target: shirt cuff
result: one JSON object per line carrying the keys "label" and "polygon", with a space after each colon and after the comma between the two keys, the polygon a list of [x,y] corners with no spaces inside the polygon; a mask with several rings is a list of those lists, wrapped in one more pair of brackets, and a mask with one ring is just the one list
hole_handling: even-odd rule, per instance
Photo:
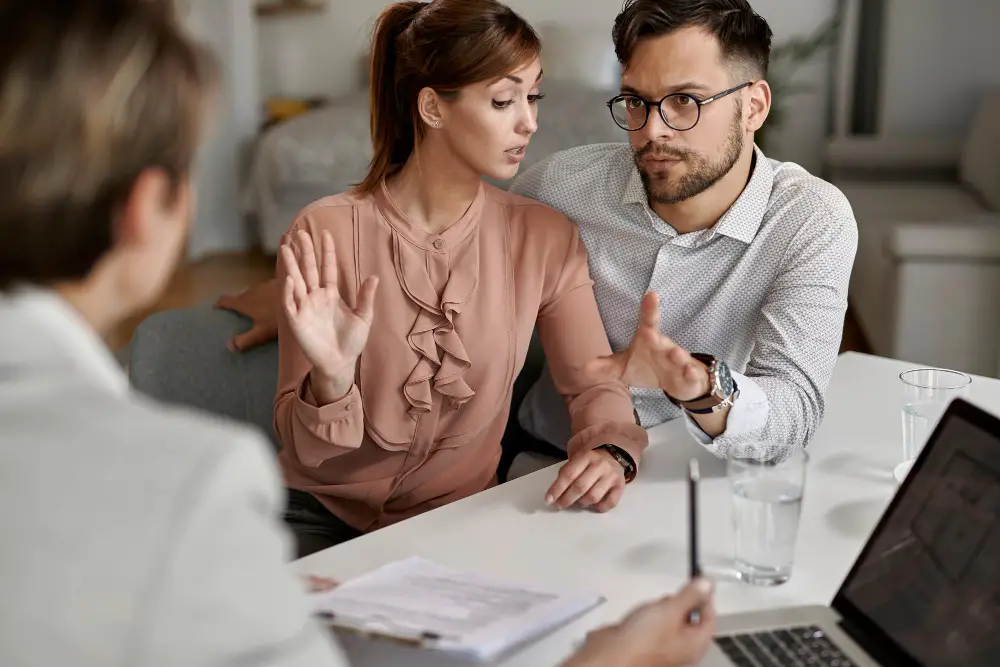
{"label": "shirt cuff", "polygon": [[726,423],[726,429],[721,435],[714,439],[707,435],[687,411],[682,412],[688,431],[694,439],[703,445],[711,448],[719,438],[743,435],[763,428],[767,424],[769,413],[769,403],[766,393],[753,379],[736,372],[730,372],[740,392],[740,394],[729,411]]}
{"label": "shirt cuff", "polygon": [[307,424],[313,425],[328,424],[343,421],[357,414],[361,406],[360,396],[356,384],[352,386],[349,392],[339,400],[321,407],[317,407],[317,401],[311,389],[311,385],[308,374],[303,382],[297,397],[298,406],[298,412]]}

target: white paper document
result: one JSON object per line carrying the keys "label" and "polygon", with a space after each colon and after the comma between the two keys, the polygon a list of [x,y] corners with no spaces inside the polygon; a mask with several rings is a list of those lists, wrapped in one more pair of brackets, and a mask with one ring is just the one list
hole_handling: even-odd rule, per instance
{"label": "white paper document", "polygon": [[472,573],[459,571],[418,558],[408,558],[385,566],[341,585],[334,590],[313,595],[315,613],[335,628],[399,640],[475,660],[491,661],[515,647],[538,637],[601,604],[605,599],[596,595],[555,592]]}

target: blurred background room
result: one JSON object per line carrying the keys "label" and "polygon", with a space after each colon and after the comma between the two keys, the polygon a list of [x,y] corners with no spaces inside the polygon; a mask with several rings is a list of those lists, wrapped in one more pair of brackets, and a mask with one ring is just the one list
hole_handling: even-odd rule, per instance
{"label": "blurred background room", "polygon": [[[998,0],[753,0],[753,5],[775,29],[775,45],[770,76],[775,106],[759,144],[769,157],[795,162],[838,185],[851,201],[859,226],[859,245],[842,348],[990,376],[1000,375],[1000,66],[1000,49],[994,32],[1000,21]],[[212,134],[196,169],[199,209],[189,242],[187,261],[156,310],[210,304],[221,294],[235,292],[272,276],[279,238],[302,205],[345,189],[361,179],[369,157],[366,52],[371,26],[386,0],[180,0],[192,30],[213,46],[223,61],[225,77]],[[553,152],[581,144],[625,140],[604,104],[617,91],[618,71],[611,40],[611,26],[622,0],[510,0],[510,4],[542,34],[545,77],[539,127],[522,169]],[[117,332],[110,343],[127,359],[127,344],[140,317]]]}

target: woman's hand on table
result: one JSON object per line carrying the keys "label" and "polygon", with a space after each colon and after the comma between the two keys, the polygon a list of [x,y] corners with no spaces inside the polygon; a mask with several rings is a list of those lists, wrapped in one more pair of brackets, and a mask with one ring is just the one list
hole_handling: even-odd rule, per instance
{"label": "woman's hand on table", "polygon": [[320,406],[333,403],[348,393],[353,385],[357,360],[365,347],[374,315],[374,304],[378,281],[377,277],[366,278],[357,293],[353,309],[343,297],[338,286],[336,253],[332,235],[327,231],[322,233],[322,255],[318,265],[312,236],[304,231],[299,231],[296,237],[298,243],[294,250],[290,243],[283,244],[279,250],[280,258],[287,273],[281,300],[291,330],[305,357],[312,367],[310,378],[312,392]]}
{"label": "woman's hand on table", "polygon": [[619,503],[626,484],[625,472],[620,463],[605,450],[592,450],[579,453],[572,457],[561,468],[556,479],[547,492],[545,498],[545,503],[562,510],[574,506],[592,508],[599,512],[606,512],[614,508]]}

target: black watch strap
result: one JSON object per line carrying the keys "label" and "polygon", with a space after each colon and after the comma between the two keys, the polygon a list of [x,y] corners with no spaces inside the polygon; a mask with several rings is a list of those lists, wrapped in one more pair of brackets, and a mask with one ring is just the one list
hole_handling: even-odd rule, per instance
{"label": "black watch strap", "polygon": [[637,467],[634,460],[630,454],[622,448],[612,444],[603,444],[596,449],[602,449],[610,453],[622,466],[624,470],[626,483],[630,483],[635,479],[637,472]]}

